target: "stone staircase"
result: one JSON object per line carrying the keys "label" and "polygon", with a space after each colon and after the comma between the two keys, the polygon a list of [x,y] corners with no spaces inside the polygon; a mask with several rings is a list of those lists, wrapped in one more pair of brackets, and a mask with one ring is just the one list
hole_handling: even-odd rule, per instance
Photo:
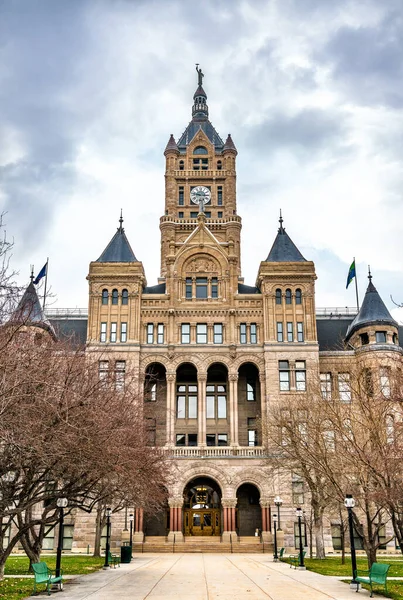
{"label": "stone staircase", "polygon": [[204,537],[193,536],[185,537],[183,542],[178,542],[168,541],[166,538],[157,536],[146,536],[145,540],[142,544],[138,543],[133,544],[133,548],[134,552],[139,552],[194,553],[252,553],[273,552],[270,544],[262,544],[259,537],[251,536],[250,537],[244,536],[236,538],[232,543],[228,542],[222,542],[219,536]]}

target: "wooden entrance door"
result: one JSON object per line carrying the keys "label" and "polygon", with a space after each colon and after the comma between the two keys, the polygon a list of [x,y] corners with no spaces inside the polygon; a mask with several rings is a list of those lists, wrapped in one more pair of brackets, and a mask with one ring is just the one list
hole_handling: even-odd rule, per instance
{"label": "wooden entrance door", "polygon": [[185,518],[185,535],[202,536],[209,536],[220,535],[220,513],[219,509],[192,509],[186,511]]}

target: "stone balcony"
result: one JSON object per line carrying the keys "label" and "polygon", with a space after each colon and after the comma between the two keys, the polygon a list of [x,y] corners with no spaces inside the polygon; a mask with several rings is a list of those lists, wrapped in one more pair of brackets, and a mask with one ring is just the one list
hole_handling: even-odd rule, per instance
{"label": "stone balcony", "polygon": [[262,447],[257,446],[253,447],[233,447],[229,446],[215,447],[197,447],[187,446],[185,447],[162,448],[163,452],[175,458],[193,458],[197,459],[202,458],[264,458],[267,454],[266,450]]}

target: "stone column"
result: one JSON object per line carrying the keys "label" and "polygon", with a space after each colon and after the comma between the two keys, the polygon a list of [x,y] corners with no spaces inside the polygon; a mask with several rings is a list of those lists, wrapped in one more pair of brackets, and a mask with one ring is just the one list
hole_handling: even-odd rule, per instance
{"label": "stone column", "polygon": [[170,508],[170,530],[168,536],[168,540],[171,541],[175,540],[177,542],[183,542],[183,537],[182,514],[183,498],[181,497],[174,497],[167,500]]}
{"label": "stone column", "polygon": [[233,542],[237,540],[237,534],[235,528],[235,514],[237,502],[237,498],[233,499],[222,499],[222,503],[224,516],[224,528],[223,532],[222,537],[223,542],[229,542],[231,537]]}
{"label": "stone column", "polygon": [[166,376],[167,384],[167,404],[166,408],[167,412],[166,417],[166,444],[172,446],[174,445],[175,435],[175,391],[176,371],[168,371]]}
{"label": "stone column", "polygon": [[238,373],[229,373],[229,396],[230,418],[230,422],[231,446],[239,446],[238,427]]}
{"label": "stone column", "polygon": [[206,446],[206,393],[207,373],[198,373],[198,446],[202,447]]}
{"label": "stone column", "polygon": [[[262,538],[264,542],[272,543],[271,522],[270,504],[270,500],[262,497],[260,500],[261,511],[262,515]],[[278,542],[278,536],[277,539]]]}
{"label": "stone column", "polygon": [[143,523],[144,522],[143,513],[144,513],[143,508],[135,508],[135,516],[133,526],[134,526],[133,543],[139,543],[143,542],[144,538]]}
{"label": "stone column", "polygon": [[258,445],[261,446],[263,445],[263,432],[265,428],[268,418],[268,405],[266,395],[266,378],[264,372],[259,371],[260,395],[262,422],[260,427],[260,431],[258,431]]}

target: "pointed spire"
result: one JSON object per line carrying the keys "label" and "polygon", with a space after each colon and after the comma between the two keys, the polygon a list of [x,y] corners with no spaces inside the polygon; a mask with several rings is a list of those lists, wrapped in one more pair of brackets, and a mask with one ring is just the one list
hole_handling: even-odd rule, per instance
{"label": "pointed spire", "polygon": [[266,260],[268,262],[306,262],[306,260],[300,252],[286,232],[283,226],[283,220],[281,210],[280,211],[280,216],[279,220],[280,226],[275,240]]}
{"label": "pointed spire", "polygon": [[397,328],[398,324],[392,317],[374,285],[372,282],[372,275],[369,266],[368,276],[369,282],[363,302],[360,310],[348,328],[345,341],[349,340],[354,332],[369,325],[390,325]]}
{"label": "pointed spire", "polygon": [[167,153],[172,152],[179,153],[178,147],[177,145],[174,137],[173,134],[171,134],[169,140],[165,149],[164,154],[166,157]]}
{"label": "pointed spire", "polygon": [[192,109],[192,118],[199,120],[204,120],[208,118],[207,96],[202,86],[202,80],[204,76],[201,68],[199,68],[199,64],[197,62],[196,66],[196,70],[198,74],[198,86],[195,93],[193,97],[194,103]]}
{"label": "pointed spire", "polygon": [[123,224],[122,209],[119,221],[119,227],[110,242],[96,262],[106,263],[109,262],[138,262],[134,254],[124,231]]}
{"label": "pointed spire", "polygon": [[10,319],[10,323],[17,324],[23,324],[29,326],[37,326],[47,330],[55,339],[56,337],[53,327],[45,316],[37,294],[37,292],[32,280],[32,274],[31,276],[31,281],[25,291],[16,309]]}
{"label": "pointed spire", "polygon": [[227,151],[232,151],[236,153],[237,155],[237,150],[235,145],[233,141],[230,132],[227,137],[226,141],[223,148],[224,152]]}

